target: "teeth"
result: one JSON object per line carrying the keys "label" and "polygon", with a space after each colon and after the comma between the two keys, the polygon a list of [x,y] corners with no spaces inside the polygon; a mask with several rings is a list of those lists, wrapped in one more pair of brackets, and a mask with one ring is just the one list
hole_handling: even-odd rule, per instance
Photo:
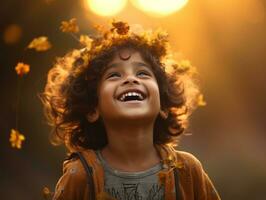
{"label": "teeth", "polygon": [[118,100],[123,101],[124,101],[125,97],[130,96],[138,96],[142,101],[144,99],[141,93],[133,92],[129,92],[124,94],[120,97],[120,99]]}

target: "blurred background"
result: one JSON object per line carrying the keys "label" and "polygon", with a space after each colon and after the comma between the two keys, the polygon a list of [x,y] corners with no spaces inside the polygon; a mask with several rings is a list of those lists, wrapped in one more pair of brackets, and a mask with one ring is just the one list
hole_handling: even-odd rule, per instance
{"label": "blurred background", "polygon": [[[80,0],[1,0],[0,5],[0,85],[1,89],[0,108],[0,160],[0,199],[25,200],[33,200],[42,199],[42,188],[46,186],[53,190],[56,183],[62,172],[62,163],[66,152],[63,146],[55,147],[49,143],[49,135],[50,129],[46,124],[42,111],[42,106],[37,96],[44,88],[47,72],[54,62],[56,57],[61,56],[72,49],[80,46],[69,34],[62,33],[59,29],[61,21],[76,17],[82,34],[93,34],[92,27],[95,24],[107,25],[111,19],[125,20],[132,24],[140,24],[145,28],[153,28],[160,27],[169,31],[172,48],[198,68],[202,92],[207,105],[196,110],[192,116],[190,128],[193,135],[183,137],[179,149],[190,152],[199,158],[223,199],[260,200],[265,199],[266,191],[266,123],[265,119],[266,111],[266,38],[265,1],[261,0],[163,0],[148,0],[144,1],[138,0],[127,1],[123,0],[100,0],[96,1]],[[47,36],[53,47],[43,53],[25,49],[32,39],[41,36]],[[16,113],[19,113],[18,130],[26,137],[21,149],[12,148],[9,139],[11,129],[16,127]],[[19,79],[14,69],[19,60],[29,64],[31,68],[29,74]],[[20,106],[16,112],[18,89],[18,81],[21,86],[20,91]]]}

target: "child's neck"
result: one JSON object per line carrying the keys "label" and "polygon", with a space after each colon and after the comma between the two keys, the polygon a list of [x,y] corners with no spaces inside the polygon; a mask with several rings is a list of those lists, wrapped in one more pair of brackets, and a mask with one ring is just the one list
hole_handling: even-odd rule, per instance
{"label": "child's neck", "polygon": [[126,171],[139,171],[147,169],[151,167],[160,162],[160,158],[154,146],[153,141],[153,125],[148,126],[131,126],[133,127],[124,126],[124,127],[120,125],[119,127],[106,127],[108,138],[108,144],[102,151],[103,156],[110,166],[114,168]]}

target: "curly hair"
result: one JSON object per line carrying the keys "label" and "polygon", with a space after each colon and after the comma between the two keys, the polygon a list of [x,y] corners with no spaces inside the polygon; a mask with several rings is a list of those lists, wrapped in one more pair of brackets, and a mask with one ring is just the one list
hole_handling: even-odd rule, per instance
{"label": "curly hair", "polygon": [[74,150],[81,149],[99,149],[104,147],[108,142],[105,128],[101,116],[95,123],[90,123],[86,117],[88,113],[93,113],[97,105],[98,101],[97,90],[98,84],[105,67],[113,58],[118,50],[125,48],[130,48],[139,52],[144,60],[151,65],[152,69],[157,81],[160,95],[161,109],[167,113],[165,117],[158,115],[155,121],[154,128],[154,135],[153,139],[155,144],[176,144],[180,135],[182,135],[188,127],[188,117],[197,105],[196,99],[199,92],[198,86],[195,82],[193,77],[185,70],[180,69],[173,73],[166,73],[166,64],[161,62],[159,57],[149,50],[144,44],[140,45],[129,39],[118,45],[116,45],[104,50],[87,64],[82,58],[83,50],[74,50],[67,54],[63,57],[58,59],[53,68],[49,71],[46,85],[41,97],[44,107],[44,111],[49,123],[53,127],[51,140],[53,144],[65,143],[68,148]]}

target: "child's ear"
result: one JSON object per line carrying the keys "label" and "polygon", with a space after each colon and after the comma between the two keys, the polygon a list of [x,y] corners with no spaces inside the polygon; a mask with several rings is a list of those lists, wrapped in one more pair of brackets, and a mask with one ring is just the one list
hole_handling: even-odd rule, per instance
{"label": "child's ear", "polygon": [[99,117],[99,113],[97,109],[94,110],[96,111],[89,113],[88,113],[86,117],[89,122],[92,123],[96,122],[97,121]]}
{"label": "child's ear", "polygon": [[167,111],[165,111],[161,109],[159,113],[161,117],[161,118],[165,119],[169,118],[168,117],[169,112]]}

